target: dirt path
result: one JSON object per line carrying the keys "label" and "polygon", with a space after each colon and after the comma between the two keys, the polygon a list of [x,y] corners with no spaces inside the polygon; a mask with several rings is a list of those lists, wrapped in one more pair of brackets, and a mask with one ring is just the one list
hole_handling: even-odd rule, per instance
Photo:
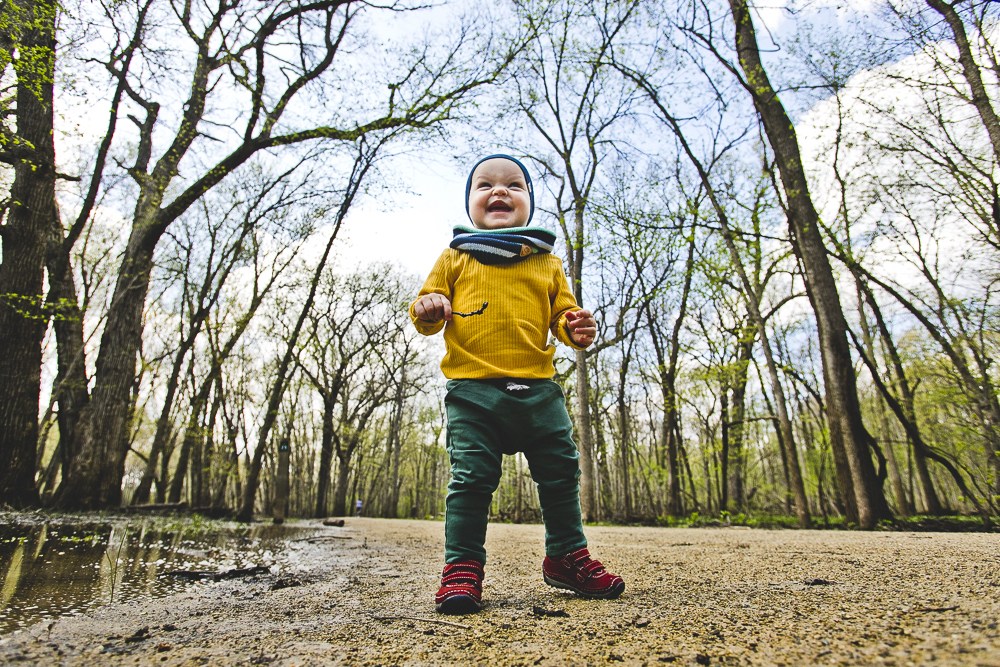
{"label": "dirt path", "polygon": [[[484,611],[471,617],[435,616],[432,601],[441,567],[443,523],[359,519],[342,529],[317,527],[317,534],[352,538],[295,543],[303,568],[290,573],[301,585],[272,590],[279,576],[193,585],[187,592],[156,601],[108,606],[93,615],[40,624],[0,641],[0,661],[26,664],[287,665],[596,665],[608,663],[706,665],[919,664],[1000,666],[1000,534],[858,533],[725,529],[588,528],[592,552],[626,579],[627,592],[617,601],[584,601],[545,586],[541,579],[542,527],[493,524],[490,529]],[[566,616],[538,616],[534,608]],[[465,627],[430,622],[441,620],[459,623]]]}

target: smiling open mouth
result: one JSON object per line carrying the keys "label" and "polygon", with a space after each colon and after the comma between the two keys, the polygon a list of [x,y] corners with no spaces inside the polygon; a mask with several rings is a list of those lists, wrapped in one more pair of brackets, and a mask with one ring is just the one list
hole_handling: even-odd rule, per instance
{"label": "smiling open mouth", "polygon": [[487,211],[491,212],[498,211],[508,212],[513,209],[510,206],[502,202],[497,202],[492,204],[487,207]]}

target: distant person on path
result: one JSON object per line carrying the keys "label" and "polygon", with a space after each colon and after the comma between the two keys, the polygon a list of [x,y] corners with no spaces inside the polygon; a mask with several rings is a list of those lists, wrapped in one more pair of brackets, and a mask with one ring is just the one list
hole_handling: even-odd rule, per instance
{"label": "distant person on path", "polygon": [[549,342],[549,332],[572,349],[584,349],[593,342],[597,325],[591,313],[579,308],[564,276],[561,260],[551,254],[556,238],[549,230],[528,227],[535,208],[531,179],[523,163],[507,155],[491,155],[475,163],[466,185],[466,210],[475,227],[455,226],[453,241],[439,258],[409,312],[419,333],[432,336],[443,328],[446,352],[440,367],[448,380],[445,401],[448,419],[447,448],[452,463],[446,503],[445,566],[435,605],[439,613],[468,614],[480,610],[489,506],[500,481],[502,456],[523,452],[537,486],[545,529],[545,558],[542,566],[545,583],[591,598],[617,598],[625,589],[624,581],[590,557],[582,526],[579,498],[579,457],[561,388],[552,380],[554,347]]}
{"label": "distant person on path", "polygon": [[355,507],[355,517],[360,518],[361,516],[363,503],[361,499],[357,499]]}

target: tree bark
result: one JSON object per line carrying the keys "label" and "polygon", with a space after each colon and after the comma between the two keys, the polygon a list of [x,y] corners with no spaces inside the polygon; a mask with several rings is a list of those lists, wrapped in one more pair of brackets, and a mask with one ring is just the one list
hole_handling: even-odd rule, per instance
{"label": "tree bark", "polygon": [[[313,516],[319,518],[327,515],[328,497],[331,479],[333,452],[334,409],[335,405],[334,399],[324,392],[323,397],[323,405],[321,447],[318,471],[316,504]],[[344,516],[343,510],[338,514],[335,509],[334,516]]]}
{"label": "tree bark", "polygon": [[597,500],[596,463],[594,456],[593,430],[590,407],[590,389],[587,353],[583,350],[577,350],[575,354],[576,360],[576,428],[577,442],[580,455],[579,463],[581,471],[580,484],[580,496],[582,517],[585,522],[597,521],[599,517]]}
{"label": "tree bark", "polygon": [[619,376],[617,400],[620,438],[619,443],[619,453],[622,472],[623,510],[623,519],[626,524],[632,521],[633,503],[630,481],[630,459],[629,412],[626,397],[626,383],[628,371],[632,355],[633,345],[635,341],[635,332],[629,339],[627,349],[623,351],[623,359],[619,369]]}
{"label": "tree bark", "polygon": [[[754,332],[745,326],[740,326],[741,335],[738,344],[738,352],[735,371],[735,376],[731,380],[732,399],[730,406],[729,438],[727,470],[728,469],[727,490],[728,505],[724,509],[735,512],[742,512],[746,510],[746,503],[744,483],[744,451],[745,405],[746,388],[754,338]],[[733,261],[739,261],[738,255]]]}
{"label": "tree bark", "polygon": [[[56,218],[55,193],[55,160],[53,134],[53,81],[55,57],[55,25],[57,4],[43,0],[22,0],[3,10],[16,25],[2,27],[5,50],[12,56],[17,51],[16,78],[16,135],[5,130],[0,159],[14,167],[14,178],[10,193],[6,224],[0,226],[3,261],[0,265],[0,502],[14,507],[26,507],[38,503],[35,481],[36,448],[38,441],[38,417],[41,380],[42,343],[47,322],[43,311],[44,273],[47,243]],[[7,30],[21,33],[18,38]]]}
{"label": "tree bark", "polygon": [[[58,404],[59,450],[62,479],[67,479],[69,472],[69,464],[79,451],[75,436],[77,424],[90,399],[86,369],[84,343],[83,314],[77,303],[76,289],[72,265],[66,262],[63,276],[57,279],[55,272],[59,268],[55,258],[60,249],[63,238],[63,231],[56,218],[50,241],[47,262],[49,288],[48,303],[53,304],[53,325],[57,346],[57,374],[53,386],[53,397]],[[48,483],[46,493],[50,501],[56,490],[52,484]]]}
{"label": "tree bark", "polygon": [[828,420],[832,444],[843,451],[854,489],[841,489],[845,496],[853,495],[857,512],[857,525],[863,529],[872,529],[879,520],[892,518],[869,451],[870,436],[863,425],[857,393],[856,380],[847,337],[847,328],[834,276],[820,231],[818,215],[810,197],[794,126],[770,82],[762,63],[747,0],[730,0],[730,7],[735,26],[735,45],[741,69],[746,77],[745,87],[752,96],[777,162],[785,195],[790,229],[805,272],[808,293],[815,313],[822,358]]}
{"label": "tree bark", "polygon": [[729,505],[728,490],[728,473],[730,440],[729,435],[730,422],[729,403],[729,382],[721,382],[720,393],[721,449],[718,466],[720,479],[718,480],[719,494],[719,512],[727,511]]}

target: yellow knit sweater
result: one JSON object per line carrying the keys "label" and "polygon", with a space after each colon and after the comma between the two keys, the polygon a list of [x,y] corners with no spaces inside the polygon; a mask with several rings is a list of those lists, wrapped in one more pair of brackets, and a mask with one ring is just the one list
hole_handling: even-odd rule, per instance
{"label": "yellow knit sweater", "polygon": [[563,274],[561,259],[549,254],[536,254],[516,264],[484,265],[468,254],[448,248],[439,257],[417,298],[434,292],[448,297],[454,311],[468,313],[480,309],[486,301],[488,305],[482,314],[466,317],[456,316],[445,326],[445,321],[428,322],[418,319],[412,303],[409,310],[412,321],[420,334],[431,335],[445,328],[446,353],[441,363],[442,372],[448,379],[513,378],[552,378],[554,371],[552,359],[555,351],[548,338],[549,330],[561,342],[575,349],[584,349],[571,341],[564,313],[579,308]]}

